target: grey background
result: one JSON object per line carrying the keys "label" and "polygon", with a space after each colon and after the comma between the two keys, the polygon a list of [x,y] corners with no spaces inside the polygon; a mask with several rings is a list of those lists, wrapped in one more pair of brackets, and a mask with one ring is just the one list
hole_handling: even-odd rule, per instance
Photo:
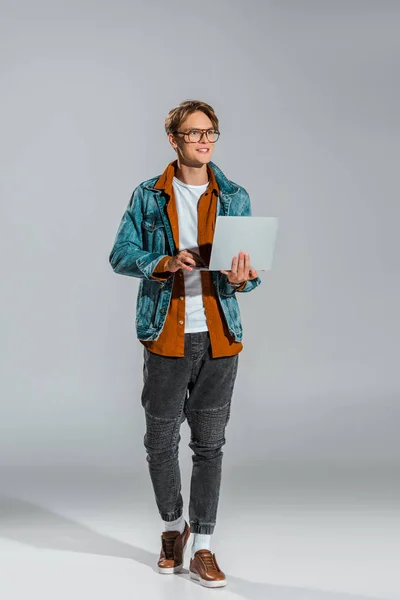
{"label": "grey background", "polygon": [[[239,298],[244,328],[244,341],[224,456],[226,466],[273,463],[399,466],[399,405],[399,185],[399,2],[236,1],[64,2],[34,2],[2,2],[0,31],[1,101],[1,366],[0,464],[12,468],[31,465],[78,466],[145,469],[144,422],[140,400],[142,380],[142,348],[134,333],[137,279],[115,275],[107,261],[118,225],[134,188],[141,181],[161,173],[174,154],[163,131],[165,114],[185,98],[203,99],[213,106],[220,120],[221,136],[212,158],[228,177],[244,186],[250,194],[254,214],[281,218],[273,271],[263,274],[260,288]],[[182,461],[189,461],[189,449],[181,446]],[[188,442],[187,422],[182,427],[183,445]]]}

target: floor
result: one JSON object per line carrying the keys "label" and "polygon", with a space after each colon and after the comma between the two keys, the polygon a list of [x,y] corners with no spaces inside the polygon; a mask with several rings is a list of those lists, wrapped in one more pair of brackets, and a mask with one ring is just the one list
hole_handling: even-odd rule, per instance
{"label": "floor", "polygon": [[[0,597],[6,600],[22,600],[34,593],[44,600],[67,600],[94,597],[99,600],[112,598],[162,600],[198,599],[220,594],[224,599],[273,600],[360,600],[364,598],[389,599],[400,598],[400,480],[398,470],[383,467],[338,469],[334,466],[311,467],[288,465],[260,465],[252,469],[241,467],[224,468],[217,522],[211,546],[228,580],[226,588],[207,589],[189,579],[188,566],[192,536],[186,551],[184,570],[180,575],[161,575],[155,570],[160,548],[161,526],[146,466],[141,465],[135,472],[77,467],[0,468]],[[183,498],[189,498],[189,463],[182,472]]]}

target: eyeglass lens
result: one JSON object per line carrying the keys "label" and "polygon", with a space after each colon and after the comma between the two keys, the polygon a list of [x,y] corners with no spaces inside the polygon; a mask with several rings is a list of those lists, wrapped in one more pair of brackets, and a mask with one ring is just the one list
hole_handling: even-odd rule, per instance
{"label": "eyeglass lens", "polygon": [[[190,141],[193,142],[199,142],[202,137],[202,132],[199,130],[193,129],[188,132],[188,136]],[[208,140],[208,141],[213,142],[217,141],[219,134],[217,131],[211,129],[206,132],[206,136]]]}

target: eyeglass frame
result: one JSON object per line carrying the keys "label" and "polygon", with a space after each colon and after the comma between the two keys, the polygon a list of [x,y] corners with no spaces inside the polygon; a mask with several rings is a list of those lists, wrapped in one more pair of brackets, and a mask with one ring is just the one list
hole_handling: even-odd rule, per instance
{"label": "eyeglass frame", "polygon": [[185,140],[186,143],[197,143],[201,141],[203,137],[204,133],[206,137],[206,138],[209,143],[216,143],[216,141],[218,141],[220,134],[219,130],[213,129],[214,132],[218,134],[218,138],[214,141],[210,141],[208,137],[207,133],[211,128],[203,129],[197,128],[193,128],[186,132],[179,131],[175,130],[170,133],[177,133],[185,135],[189,135],[190,131],[194,129],[201,132],[201,135],[199,140],[195,142],[187,141]]}

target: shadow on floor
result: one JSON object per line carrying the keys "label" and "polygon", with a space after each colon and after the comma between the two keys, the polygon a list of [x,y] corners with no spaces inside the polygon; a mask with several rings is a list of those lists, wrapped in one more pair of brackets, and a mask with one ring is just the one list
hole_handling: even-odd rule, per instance
{"label": "shadow on floor", "polygon": [[[33,547],[130,559],[149,568],[158,575],[157,564],[159,553],[154,553],[99,533],[82,524],[46,508],[25,500],[2,496],[0,500],[0,536]],[[332,592],[307,588],[299,588],[284,586],[280,586],[246,580],[226,573],[228,584],[225,588],[219,588],[219,593],[228,592],[246,600],[371,600],[371,597]],[[189,580],[189,571],[184,568],[180,574],[173,575],[178,579]],[[190,580],[192,585],[202,586],[198,583]]]}

